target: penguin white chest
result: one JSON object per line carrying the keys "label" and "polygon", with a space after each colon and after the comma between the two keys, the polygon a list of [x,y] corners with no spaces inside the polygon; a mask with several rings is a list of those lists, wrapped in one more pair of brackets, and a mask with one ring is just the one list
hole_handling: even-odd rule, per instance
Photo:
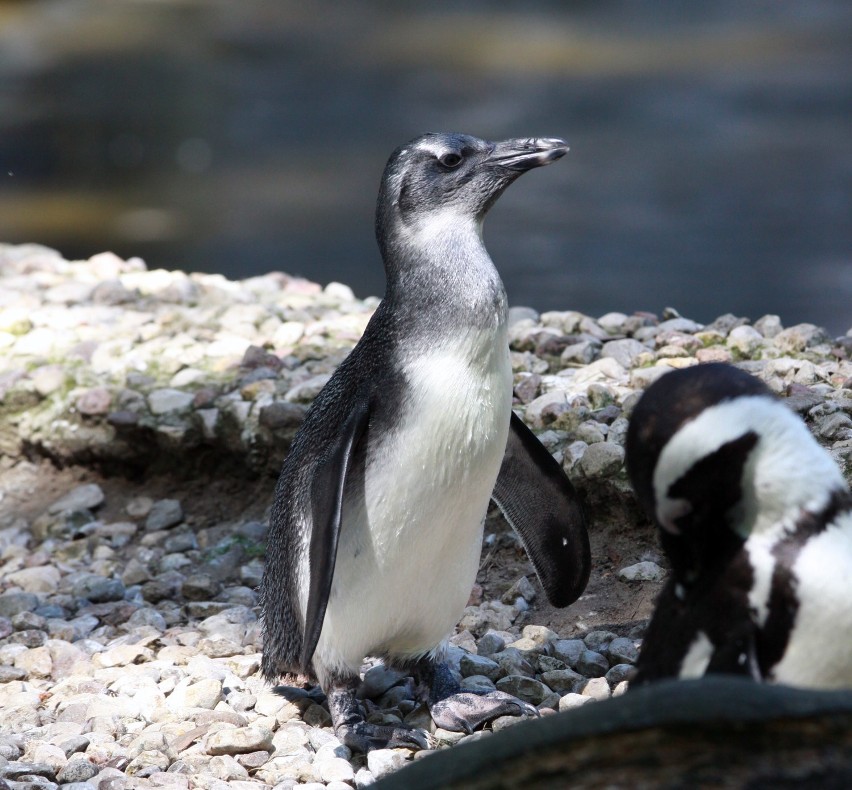
{"label": "penguin white chest", "polygon": [[332,664],[360,662],[364,655],[382,653],[417,656],[434,648],[446,638],[463,611],[476,575],[481,548],[482,524],[506,447],[511,407],[511,370],[505,332],[475,333],[466,344],[457,342],[405,364],[406,394],[393,431],[369,441],[362,496],[345,504],[333,588],[318,650],[339,652]]}

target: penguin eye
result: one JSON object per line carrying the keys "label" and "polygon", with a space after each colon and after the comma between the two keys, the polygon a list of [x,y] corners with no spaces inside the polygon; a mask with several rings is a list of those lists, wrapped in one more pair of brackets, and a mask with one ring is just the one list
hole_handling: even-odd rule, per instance
{"label": "penguin eye", "polygon": [[439,162],[447,168],[454,168],[461,164],[462,160],[462,156],[457,153],[452,152],[444,154],[439,158]]}

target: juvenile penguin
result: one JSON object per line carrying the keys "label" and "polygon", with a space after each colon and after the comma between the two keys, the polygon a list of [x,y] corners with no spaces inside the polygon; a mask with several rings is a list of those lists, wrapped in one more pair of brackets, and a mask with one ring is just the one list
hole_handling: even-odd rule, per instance
{"label": "juvenile penguin", "polygon": [[411,670],[426,688],[432,716],[439,726],[467,730],[498,715],[527,713],[524,703],[499,691],[480,696],[461,694],[441,655],[464,609],[478,569],[483,523],[490,497],[502,508],[527,550],[549,599],[561,607],[577,599],[589,576],[589,542],[581,510],[561,467],[512,411],[512,375],[507,341],[505,289],[481,239],[483,217],[502,192],[525,171],[557,160],[569,150],[562,140],[545,138],[490,142],[459,134],[426,134],[395,150],[384,169],[377,205],[376,233],[386,272],[387,291],[361,339],[314,401],[284,463],[275,494],[262,590],[264,645],[262,671],[269,680],[296,670],[315,676],[326,693],[335,731],[344,743],[357,750],[397,745],[425,747],[422,731],[366,723],[355,695],[364,656],[381,656],[389,666]]}
{"label": "juvenile penguin", "polygon": [[802,420],[759,380],[732,365],[706,364],[667,373],[648,388],[632,413],[626,448],[628,472],[640,503],[659,526],[662,543],[673,571],[659,598],[642,646],[634,684],[670,677],[694,677],[709,673],[743,674],[764,681],[814,688],[851,687],[852,679],[852,496],[840,471],[830,455],[819,446]]}

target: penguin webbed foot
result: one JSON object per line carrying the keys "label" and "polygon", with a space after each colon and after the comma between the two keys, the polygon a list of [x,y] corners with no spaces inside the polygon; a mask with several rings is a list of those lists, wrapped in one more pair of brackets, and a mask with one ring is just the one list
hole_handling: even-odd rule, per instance
{"label": "penguin webbed foot", "polygon": [[365,753],[374,749],[392,748],[429,749],[430,745],[426,733],[421,730],[400,726],[371,724],[364,719],[363,711],[356,697],[358,678],[333,685],[327,692],[328,705],[336,737],[352,751]]}
{"label": "penguin webbed foot", "polygon": [[371,724],[363,721],[335,726],[335,735],[341,742],[354,752],[366,753],[374,749],[401,748],[420,750],[430,749],[430,745],[426,733],[421,730],[397,726]]}
{"label": "penguin webbed foot", "polygon": [[505,692],[495,691],[479,694],[467,691],[454,694],[430,705],[430,712],[433,720],[438,727],[448,730],[464,732],[470,734],[476,729],[502,716],[540,716],[538,710],[533,706]]}
{"label": "penguin webbed foot", "polygon": [[440,728],[470,734],[476,729],[502,716],[539,716],[538,709],[507,693],[499,691],[481,692],[463,691],[447,663],[426,658],[418,662],[414,670],[422,685],[428,688],[426,699],[433,722]]}

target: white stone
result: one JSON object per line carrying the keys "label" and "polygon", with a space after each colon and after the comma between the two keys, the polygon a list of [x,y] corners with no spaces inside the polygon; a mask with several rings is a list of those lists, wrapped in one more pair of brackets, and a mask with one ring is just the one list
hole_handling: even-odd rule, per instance
{"label": "white stone", "polygon": [[576,708],[581,707],[586,704],[594,701],[593,697],[576,693],[568,693],[561,697],[560,697],[558,709],[560,711],[570,710]]}
{"label": "white stone", "polygon": [[166,699],[166,704],[169,709],[178,712],[182,711],[188,708],[198,708],[213,709],[222,698],[222,682],[214,679],[205,679],[194,683],[188,678],[180,682]]}
{"label": "white stone", "polygon": [[590,679],[585,685],[581,693],[584,696],[599,700],[609,698],[611,694],[609,685],[604,676]]}
{"label": "white stone", "polygon": [[324,782],[338,781],[347,782],[354,780],[354,770],[350,763],[345,759],[338,757],[325,757],[319,760],[319,754],[314,760],[314,765]]}
{"label": "white stone", "polygon": [[8,584],[19,587],[23,592],[38,593],[51,593],[57,590],[61,577],[58,569],[53,566],[46,565],[22,569],[8,574],[4,578]]}
{"label": "white stone", "polygon": [[631,582],[636,581],[661,581],[666,575],[665,570],[655,563],[650,561],[643,561],[632,565],[628,566],[618,571],[618,576],[623,580]]}
{"label": "white stone", "polygon": [[367,757],[367,766],[371,774],[378,779],[403,767],[407,761],[408,756],[410,752],[408,750],[392,749],[378,749],[368,752]]}

